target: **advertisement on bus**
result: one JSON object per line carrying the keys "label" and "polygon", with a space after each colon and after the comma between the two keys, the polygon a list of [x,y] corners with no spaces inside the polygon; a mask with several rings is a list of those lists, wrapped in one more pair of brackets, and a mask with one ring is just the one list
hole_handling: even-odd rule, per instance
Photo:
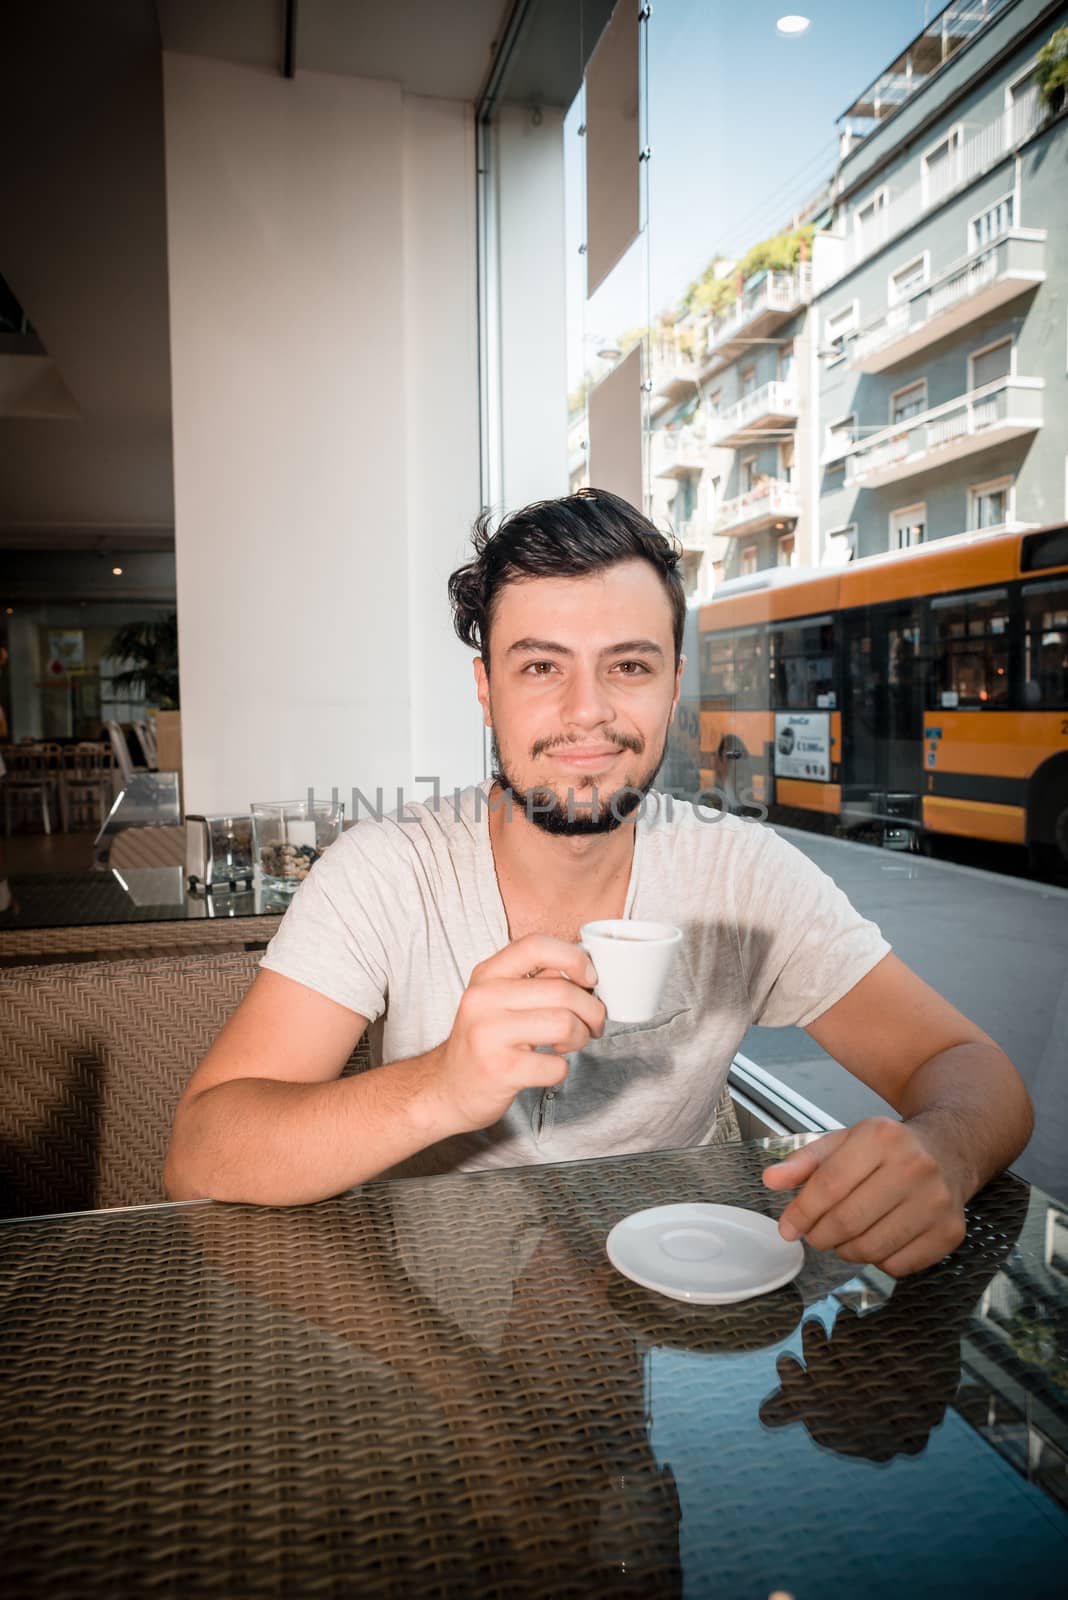
{"label": "advertisement on bus", "polygon": [[775,714],[775,773],[776,777],[829,782],[831,774],[830,739],[830,715],[826,712],[809,713],[787,712]]}

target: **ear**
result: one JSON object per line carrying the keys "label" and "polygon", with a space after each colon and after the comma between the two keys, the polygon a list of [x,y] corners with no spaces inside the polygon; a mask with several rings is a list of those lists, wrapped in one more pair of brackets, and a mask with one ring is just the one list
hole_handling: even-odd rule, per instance
{"label": "ear", "polygon": [[675,686],[669,721],[673,722],[675,717],[681,693],[682,678],[687,659],[685,655],[681,655],[676,675]]}
{"label": "ear", "polygon": [[474,659],[473,665],[477,696],[484,715],[484,723],[486,727],[492,727],[488,677],[484,663],[480,656]]}

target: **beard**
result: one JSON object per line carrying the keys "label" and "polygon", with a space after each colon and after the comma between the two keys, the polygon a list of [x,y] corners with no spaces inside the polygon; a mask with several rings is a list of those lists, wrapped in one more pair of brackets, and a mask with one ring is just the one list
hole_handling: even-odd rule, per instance
{"label": "beard", "polygon": [[[571,785],[564,801],[549,786],[536,786],[524,790],[509,772],[494,735],[492,739],[492,777],[523,811],[528,821],[541,830],[556,837],[581,837],[607,834],[615,830],[639,810],[664,759],[668,736],[666,727],[655,760],[609,793],[601,793],[593,783],[587,795],[577,794]],[[629,740],[624,747],[640,757],[646,749],[644,741]]]}

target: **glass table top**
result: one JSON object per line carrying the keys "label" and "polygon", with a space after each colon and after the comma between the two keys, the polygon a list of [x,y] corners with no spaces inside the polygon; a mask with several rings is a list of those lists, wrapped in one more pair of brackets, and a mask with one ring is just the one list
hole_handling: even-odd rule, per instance
{"label": "glass table top", "polygon": [[182,866],[101,870],[76,873],[14,874],[7,880],[6,904],[0,907],[0,931],[142,922],[189,921],[278,915],[287,909],[290,896],[265,890],[257,878],[252,888],[195,895],[188,893]]}
{"label": "glass table top", "polygon": [[785,1140],[418,1181],[378,1182],[314,1207],[275,1209],[205,1203],[0,1223],[4,1546],[7,1576],[20,1596],[140,1593],[292,1594],[770,1596],[1061,1594],[1068,1544],[1068,1213],[1009,1175],[975,1198],[965,1245],[935,1270],[900,1282],[808,1249],[802,1274],[784,1289],[735,1306],[698,1307],[662,1298],[617,1275],[604,1254],[609,1229],[629,1212],[685,1198],[745,1205],[776,1215],[783,1202],[760,1185],[760,1169],[798,1141]]}

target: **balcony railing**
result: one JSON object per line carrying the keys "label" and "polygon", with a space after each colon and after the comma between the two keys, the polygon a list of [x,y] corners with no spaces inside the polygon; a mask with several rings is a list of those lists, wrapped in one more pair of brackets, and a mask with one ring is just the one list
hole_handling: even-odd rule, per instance
{"label": "balcony railing", "polygon": [[881,430],[859,443],[837,438],[824,456],[824,464],[846,457],[846,486],[873,487],[936,469],[963,456],[1033,432],[1042,426],[1042,379],[1006,376],[956,399]]}
{"label": "balcony railing", "polygon": [[758,284],[742,294],[730,309],[710,324],[707,343],[708,356],[723,354],[728,346],[755,322],[768,319],[781,320],[794,313],[808,300],[811,289],[810,263],[799,263],[795,270],[769,270]]}
{"label": "balcony railing", "polygon": [[1046,230],[1010,228],[996,239],[953,265],[932,282],[919,287],[910,297],[859,332],[850,349],[851,365],[864,372],[878,372],[903,360],[919,350],[1043,282]]}
{"label": "balcony railing", "polygon": [[832,272],[817,286],[822,290],[832,279],[845,275],[897,235],[914,225],[924,213],[943,203],[951,195],[973,183],[981,175],[1004,160],[1019,145],[1037,131],[1045,115],[1036,88],[1031,88],[995,117],[993,121],[953,149],[939,167],[898,194],[861,228],[855,227],[855,207],[851,214],[853,230],[845,240]]}
{"label": "balcony railing", "polygon": [[767,478],[745,493],[722,503],[714,525],[715,534],[721,536],[754,532],[777,521],[795,520],[800,514],[800,495],[791,483],[777,478]]}
{"label": "balcony railing", "polygon": [[654,429],[651,435],[652,445],[653,476],[661,477],[675,477],[702,472],[707,460],[708,444],[703,425],[687,425],[676,429]]}
{"label": "balcony railing", "polygon": [[788,425],[798,418],[798,394],[794,384],[775,380],[744,396],[737,402],[710,417],[707,426],[709,444],[714,446],[733,447],[778,425]]}

